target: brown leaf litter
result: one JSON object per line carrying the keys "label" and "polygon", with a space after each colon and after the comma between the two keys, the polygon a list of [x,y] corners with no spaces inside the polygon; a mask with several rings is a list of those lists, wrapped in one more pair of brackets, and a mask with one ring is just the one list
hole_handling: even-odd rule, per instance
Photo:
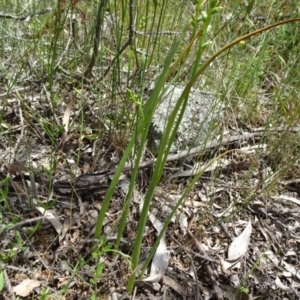
{"label": "brown leaf litter", "polygon": [[[205,167],[207,171],[202,175],[176,212],[145,276],[137,280],[133,299],[253,299],[260,297],[267,299],[299,299],[300,285],[298,256],[299,252],[299,206],[300,202],[299,167],[296,161],[274,185],[278,173],[272,166],[272,156],[269,150],[268,136],[261,130],[240,134],[235,133],[213,141],[202,147],[193,149],[188,153],[173,154],[168,156],[168,167],[172,167],[172,172],[166,171],[152,201],[149,220],[144,236],[140,267],[152,246],[161,228],[193,176]],[[107,170],[81,174],[85,161],[79,167],[75,158],[69,152],[63,153],[59,148],[55,153],[58,163],[56,173],[49,175],[42,170],[51,164],[49,159],[50,147],[32,143],[30,152],[24,142],[23,159],[10,161],[10,155],[15,149],[7,144],[5,148],[1,148],[0,159],[5,168],[0,171],[2,181],[10,174],[11,178],[2,187],[3,191],[7,190],[6,202],[2,202],[1,248],[2,252],[1,267],[5,272],[7,284],[4,293],[5,297],[28,295],[36,299],[43,289],[48,289],[54,299],[61,299],[63,294],[66,299],[87,299],[96,289],[98,296],[104,299],[132,299],[126,292],[126,284],[131,273],[129,259],[132,252],[141,207],[151,167],[156,161],[152,159],[142,161],[138,184],[131,204],[129,216],[118,254],[114,257],[110,251],[116,240],[116,232],[128,183],[131,165],[126,165],[123,176],[115,193],[105,219],[104,233],[106,240],[99,241],[99,255],[91,256],[95,223],[104,197],[115,169],[110,166]],[[90,149],[88,144],[79,145],[87,150],[81,155],[88,158]],[[103,266],[102,274],[96,278],[98,266]],[[280,139],[280,130],[274,133]],[[69,181],[71,173],[77,176]],[[213,154],[205,156],[203,150]],[[32,197],[35,188],[37,197]],[[185,160],[185,164],[175,162]],[[17,123],[15,116],[12,122]]]}

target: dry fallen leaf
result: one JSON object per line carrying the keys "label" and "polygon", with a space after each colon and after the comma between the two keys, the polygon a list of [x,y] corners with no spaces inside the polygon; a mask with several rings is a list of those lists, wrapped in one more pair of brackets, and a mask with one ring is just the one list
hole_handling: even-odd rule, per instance
{"label": "dry fallen leaf", "polygon": [[191,294],[191,290],[188,285],[182,285],[177,281],[176,281],[172,278],[168,276],[164,276],[163,279],[164,284],[168,285],[170,287],[185,299],[187,296]]}
{"label": "dry fallen leaf", "polygon": [[286,195],[282,195],[278,196],[273,196],[272,198],[276,200],[279,200],[290,201],[298,205],[300,205],[300,200],[294,197],[293,197]]}
{"label": "dry fallen leaf", "polygon": [[19,284],[13,288],[13,290],[16,294],[17,295],[23,297],[27,297],[35,288],[40,286],[41,283],[38,281],[37,280],[25,279]]}
{"label": "dry fallen leaf", "polygon": [[20,162],[17,161],[10,164],[7,164],[4,166],[8,173],[12,175],[24,174],[24,173],[28,172],[28,168]]}
{"label": "dry fallen leaf", "polygon": [[275,282],[276,286],[278,287],[282,290],[286,291],[290,291],[291,289],[291,288],[283,284],[279,277],[276,277]]}
{"label": "dry fallen leaf", "polygon": [[[164,236],[162,236],[162,237],[157,248],[152,260],[150,275],[150,277],[159,274],[160,276],[164,275],[168,267],[169,259],[169,255],[167,249],[166,241]],[[160,222],[154,214],[150,212],[149,214],[149,218],[153,225],[157,231],[158,235],[163,228],[163,223]]]}
{"label": "dry fallen leaf", "polygon": [[63,227],[59,220],[51,211],[47,210],[42,207],[36,206],[35,208],[43,215],[45,216],[47,220],[51,223],[55,230],[59,235],[61,235]]}
{"label": "dry fallen leaf", "polygon": [[16,192],[17,193],[21,195],[27,196],[26,195],[26,193],[20,185],[16,182],[12,180],[11,179],[11,183]]}
{"label": "dry fallen leaf", "polygon": [[250,241],[250,238],[252,230],[251,222],[249,221],[248,225],[246,227],[237,238],[235,238],[233,242],[231,244],[228,250],[228,260],[234,260],[238,259],[243,256],[247,252]]}
{"label": "dry fallen leaf", "polygon": [[63,118],[63,124],[65,128],[65,133],[69,132],[68,131],[69,121],[72,108],[75,102],[74,96],[72,96],[70,101],[65,111]]}

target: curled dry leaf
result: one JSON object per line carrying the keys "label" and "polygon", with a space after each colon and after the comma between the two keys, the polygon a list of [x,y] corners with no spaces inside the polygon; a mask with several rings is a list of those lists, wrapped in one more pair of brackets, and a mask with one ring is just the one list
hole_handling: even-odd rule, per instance
{"label": "curled dry leaf", "polygon": [[276,276],[275,282],[276,286],[280,288],[282,290],[286,291],[290,291],[291,289],[291,288],[283,284],[281,280],[277,277]]}
{"label": "curled dry leaf", "polygon": [[46,219],[51,223],[55,230],[59,235],[62,233],[62,229],[63,227],[59,220],[51,211],[47,210],[46,210],[42,207],[36,207],[38,206],[35,207],[41,214],[45,215]]}

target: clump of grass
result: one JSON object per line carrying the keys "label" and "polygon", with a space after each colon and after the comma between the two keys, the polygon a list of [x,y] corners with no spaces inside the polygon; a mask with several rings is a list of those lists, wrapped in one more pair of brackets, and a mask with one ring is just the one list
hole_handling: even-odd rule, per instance
{"label": "clump of grass", "polygon": [[[79,132],[78,140],[83,144],[88,134],[91,139],[108,137],[108,146],[112,146],[122,157],[103,202],[96,226],[95,239],[102,236],[103,222],[126,161],[133,160],[130,183],[118,229],[118,236],[114,247],[118,249],[126,225],[139,167],[145,151],[147,136],[152,116],[168,84],[180,82],[186,86],[168,121],[145,197],[129,270],[133,270],[128,282],[128,291],[132,292],[147,217],[154,192],[161,179],[168,154],[187,104],[189,93],[192,87],[204,88],[217,93],[227,110],[228,120],[224,120],[224,130],[231,127],[238,131],[240,122],[247,128],[262,127],[266,136],[275,128],[279,129],[280,138],[272,141],[269,152],[272,158],[274,175],[259,192],[263,193],[275,184],[299,158],[295,137],[289,130],[299,124],[299,80],[296,66],[299,56],[297,49],[299,38],[297,34],[296,20],[274,24],[285,18],[280,14],[286,12],[278,3],[266,8],[251,1],[248,6],[242,6],[233,1],[228,1],[222,9],[217,1],[195,1],[187,4],[183,1],[145,1],[141,3],[133,0],[120,2],[103,1],[78,3],[61,0],[44,15],[37,15],[25,22],[6,19],[1,26],[2,35],[8,34],[9,38],[1,46],[8,59],[2,67],[5,78],[5,106],[18,85],[31,86],[32,82],[37,81],[43,94],[40,99],[44,104],[33,106],[35,95],[25,92],[19,97],[28,127],[25,134],[32,136],[30,119],[34,120],[34,125],[42,142],[51,144],[52,166],[56,165],[56,152],[63,129],[61,119],[57,111],[61,105],[65,106],[66,99],[75,95],[76,101],[70,131]],[[160,239],[165,232],[172,217],[206,169],[203,169],[187,186],[166,222],[149,255],[143,269],[144,272]],[[94,282],[96,294],[97,277],[102,276],[104,265],[99,263]],[[2,136],[7,139],[14,139],[13,131],[3,131]],[[17,37],[17,29],[22,33],[22,38]],[[39,4],[36,11],[46,8]],[[30,82],[24,82],[24,77],[30,77]],[[16,3],[9,4],[13,11]],[[25,14],[33,7],[19,13]],[[264,19],[258,22],[261,13]],[[293,0],[290,5],[298,5]],[[150,84],[154,87],[147,91]],[[94,250],[100,249],[96,244]]]}

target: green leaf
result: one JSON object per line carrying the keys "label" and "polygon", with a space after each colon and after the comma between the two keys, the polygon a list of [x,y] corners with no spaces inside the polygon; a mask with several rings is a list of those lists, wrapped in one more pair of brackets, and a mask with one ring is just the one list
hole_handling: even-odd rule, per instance
{"label": "green leaf", "polygon": [[9,176],[0,181],[0,186],[5,184],[10,181],[11,178]]}
{"label": "green leaf", "polygon": [[0,273],[0,291],[2,291],[5,285],[4,276],[4,274],[2,270]]}
{"label": "green leaf", "polygon": [[105,266],[103,262],[102,262],[98,264],[97,263],[96,271],[96,275],[98,278],[102,276],[103,271],[104,267]]}
{"label": "green leaf", "polygon": [[255,0],[253,0],[249,2],[246,8],[246,15],[249,15],[251,12],[255,2]]}
{"label": "green leaf", "polygon": [[110,244],[106,246],[103,250],[103,252],[107,252],[111,251],[111,250],[113,246],[114,245]]}

